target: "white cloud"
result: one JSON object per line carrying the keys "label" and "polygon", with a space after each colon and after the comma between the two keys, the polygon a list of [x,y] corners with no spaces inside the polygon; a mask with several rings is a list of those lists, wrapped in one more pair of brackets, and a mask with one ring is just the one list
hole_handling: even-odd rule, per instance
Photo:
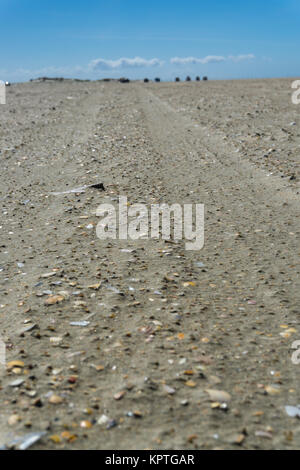
{"label": "white cloud", "polygon": [[173,64],[185,65],[192,64],[197,64],[202,63],[200,64],[215,63],[222,62],[226,60],[225,57],[221,56],[208,56],[204,58],[187,57],[183,58],[175,57],[169,60]]}
{"label": "white cloud", "polygon": [[248,55],[227,56],[229,57],[221,56],[216,56],[212,55],[204,57],[205,58],[186,57],[182,58],[176,57],[170,59],[171,64],[181,65],[200,64],[218,63],[227,61],[231,61],[238,62],[244,60],[248,60],[253,59],[256,57],[252,54],[246,54]]}
{"label": "white cloud", "polygon": [[94,70],[110,70],[131,68],[152,67],[163,65],[164,62],[156,58],[150,59],[149,60],[139,57],[133,58],[122,58],[115,60],[108,60],[100,58],[94,60],[88,65]]}
{"label": "white cloud", "polygon": [[245,60],[250,60],[255,59],[255,56],[252,54],[241,54],[243,55],[232,56],[228,56],[228,59],[233,61],[236,62],[242,61]]}

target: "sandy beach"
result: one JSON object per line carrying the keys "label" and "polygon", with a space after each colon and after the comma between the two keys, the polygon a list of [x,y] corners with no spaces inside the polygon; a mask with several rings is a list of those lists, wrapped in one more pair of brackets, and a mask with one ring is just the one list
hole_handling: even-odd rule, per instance
{"label": "sandy beach", "polygon": [[[6,89],[6,105],[0,106],[0,197],[1,201],[0,302],[0,336],[6,347],[6,365],[0,369],[0,448],[31,433],[42,433],[31,449],[299,449],[300,424],[295,407],[300,404],[299,376],[300,366],[292,360],[294,341],[300,341],[299,315],[300,291],[299,279],[300,107],[291,103],[291,79],[179,82],[175,83],[49,81],[14,84]],[[128,197],[128,204],[205,204],[205,244],[200,251],[185,250],[185,240],[100,240],[96,234],[98,205],[105,203],[115,204],[120,195]],[[102,183],[105,189],[90,186]]]}

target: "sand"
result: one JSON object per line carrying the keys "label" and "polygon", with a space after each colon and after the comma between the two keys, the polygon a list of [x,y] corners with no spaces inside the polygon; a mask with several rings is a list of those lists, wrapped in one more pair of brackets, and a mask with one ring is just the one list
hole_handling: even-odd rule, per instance
{"label": "sand", "polygon": [[[0,446],[11,442],[12,437],[40,431],[45,433],[32,449],[299,449],[300,421],[288,415],[285,407],[300,404],[299,367],[292,359],[294,341],[299,340],[299,191],[300,107],[291,103],[291,79],[176,83],[35,82],[13,85],[7,89],[7,104],[0,107],[1,211],[1,277],[0,334],[5,343],[7,367],[0,376]],[[115,203],[120,195],[127,196],[129,204],[176,203],[205,203],[205,243],[201,251],[186,251],[185,240],[99,240],[96,235],[97,207],[103,203]],[[103,182],[105,191],[86,186]],[[84,191],[56,194],[84,187]],[[88,322],[74,327],[70,322]]]}

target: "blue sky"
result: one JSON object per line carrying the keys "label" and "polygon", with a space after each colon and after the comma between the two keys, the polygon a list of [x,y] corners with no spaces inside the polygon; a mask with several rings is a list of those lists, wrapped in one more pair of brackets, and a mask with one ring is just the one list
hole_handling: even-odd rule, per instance
{"label": "blue sky", "polygon": [[183,78],[187,75],[208,75],[211,79],[300,76],[300,0],[147,0],[82,0],[0,0],[0,80],[23,81],[42,75],[85,78],[120,77],[141,78],[158,76],[164,79],[173,79],[177,75]]}

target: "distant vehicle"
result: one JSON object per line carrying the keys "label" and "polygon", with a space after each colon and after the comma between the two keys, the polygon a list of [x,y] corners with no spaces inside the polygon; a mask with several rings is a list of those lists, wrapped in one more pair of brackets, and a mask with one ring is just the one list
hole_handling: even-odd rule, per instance
{"label": "distant vehicle", "polygon": [[206,77],[205,75],[203,78],[204,81],[207,81],[208,79],[207,75]]}
{"label": "distant vehicle", "polygon": [[11,86],[11,83],[7,81],[5,82],[5,86]]}
{"label": "distant vehicle", "polygon": [[180,78],[178,77],[176,77],[175,80],[175,82],[180,82]]}
{"label": "distant vehicle", "polygon": [[148,83],[149,81],[148,77],[147,79],[146,77],[144,80],[144,83]]}
{"label": "distant vehicle", "polygon": [[200,77],[198,75],[196,78],[196,81],[200,81]]}
{"label": "distant vehicle", "polygon": [[119,80],[120,83],[128,83],[131,81],[127,78],[121,77]]}
{"label": "distant vehicle", "polygon": [[161,81],[160,78],[156,77],[158,78],[155,78],[155,82],[160,82]]}
{"label": "distant vehicle", "polygon": [[186,79],[186,81],[191,81],[191,77],[189,76],[187,76]]}

